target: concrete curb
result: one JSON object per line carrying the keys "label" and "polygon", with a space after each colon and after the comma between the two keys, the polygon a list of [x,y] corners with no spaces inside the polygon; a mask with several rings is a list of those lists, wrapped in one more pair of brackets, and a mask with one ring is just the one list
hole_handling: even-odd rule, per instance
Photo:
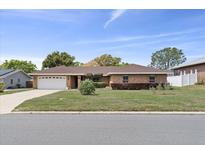
{"label": "concrete curb", "polygon": [[79,115],[205,115],[205,112],[178,112],[172,111],[174,112],[161,112],[155,111],[157,112],[148,112],[142,111],[144,112],[138,111],[140,112],[135,112],[129,111],[131,112],[121,111],[115,111],[111,112],[105,111],[98,111],[94,112],[92,111],[88,112],[90,111],[85,111],[67,112],[61,111],[63,112],[56,111],[58,112],[52,111],[30,111],[28,112],[10,112],[13,114],[62,114]]}

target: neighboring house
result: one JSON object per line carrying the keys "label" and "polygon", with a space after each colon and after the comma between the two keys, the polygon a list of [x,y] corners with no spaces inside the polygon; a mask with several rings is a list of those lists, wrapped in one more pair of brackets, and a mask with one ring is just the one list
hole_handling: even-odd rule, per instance
{"label": "neighboring house", "polygon": [[30,74],[31,75],[33,76],[33,86],[34,88],[43,89],[72,89],[79,88],[80,82],[85,79],[91,74],[95,75],[94,81],[99,81],[104,82],[108,85],[106,86],[111,86],[115,84],[136,84],[135,86],[142,84],[152,84],[159,83],[157,84],[166,83],[167,76],[167,72],[152,68],[139,65],[128,65],[126,66],[95,66],[91,67],[91,66],[72,67],[60,66],[52,68],[45,70],[35,72]]}
{"label": "neighboring house", "polygon": [[198,82],[205,83],[205,57],[201,57],[201,58],[196,59],[192,61],[189,61],[172,68],[173,74],[175,76],[172,76],[168,77],[168,83],[169,81],[172,85],[179,86],[193,85]]}
{"label": "neighboring house", "polygon": [[27,85],[26,83],[31,80],[31,77],[24,72],[20,70],[4,69],[0,69],[0,82],[6,83],[5,84],[5,88],[11,88],[26,87]]}

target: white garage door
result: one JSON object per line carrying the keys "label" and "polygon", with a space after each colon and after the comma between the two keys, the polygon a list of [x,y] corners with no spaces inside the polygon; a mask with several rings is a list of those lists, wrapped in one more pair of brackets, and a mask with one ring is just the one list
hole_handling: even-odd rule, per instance
{"label": "white garage door", "polygon": [[38,84],[38,89],[62,89],[62,90],[66,89],[67,85],[66,87],[66,77],[64,76],[40,76],[42,77],[38,77],[38,81],[37,86]]}

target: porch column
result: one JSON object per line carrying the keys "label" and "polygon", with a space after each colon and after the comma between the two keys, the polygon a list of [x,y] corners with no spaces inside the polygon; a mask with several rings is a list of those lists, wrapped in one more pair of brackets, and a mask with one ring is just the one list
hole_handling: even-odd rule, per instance
{"label": "porch column", "polygon": [[186,71],[184,69],[184,75],[186,75]]}
{"label": "porch column", "polygon": [[70,81],[70,79],[71,81],[70,76],[66,76],[66,83],[67,89],[70,89],[71,88]]}
{"label": "porch column", "polygon": [[76,77],[78,78],[78,87],[77,88],[81,87],[80,86],[81,80],[81,76]]}
{"label": "porch column", "polygon": [[36,89],[37,89],[38,84],[37,86],[37,84],[38,76],[33,76],[33,88]]}
{"label": "porch column", "polygon": [[180,75],[183,75],[183,73],[184,72],[180,71]]}
{"label": "porch column", "polygon": [[71,89],[72,89],[72,80],[71,76],[68,76],[68,88]]}

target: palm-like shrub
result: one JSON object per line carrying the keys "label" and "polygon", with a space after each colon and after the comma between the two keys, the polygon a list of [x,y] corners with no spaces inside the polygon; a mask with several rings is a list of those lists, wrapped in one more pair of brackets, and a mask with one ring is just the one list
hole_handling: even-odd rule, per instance
{"label": "palm-like shrub", "polygon": [[81,82],[80,87],[79,89],[81,94],[84,95],[91,95],[95,93],[95,87],[92,81],[87,79],[86,80]]}
{"label": "palm-like shrub", "polygon": [[5,84],[4,83],[0,83],[0,92],[3,92],[5,87]]}

